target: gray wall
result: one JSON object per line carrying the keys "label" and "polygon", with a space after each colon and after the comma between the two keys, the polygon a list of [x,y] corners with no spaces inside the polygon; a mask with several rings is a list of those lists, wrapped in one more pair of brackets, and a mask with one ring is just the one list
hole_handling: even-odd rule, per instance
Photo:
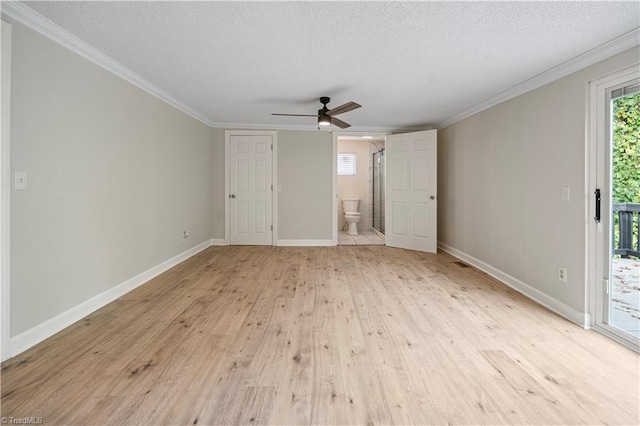
{"label": "gray wall", "polygon": [[277,174],[278,184],[283,189],[278,194],[278,240],[332,240],[332,187],[333,183],[332,172],[333,161],[332,156],[332,134],[321,131],[300,131],[287,130],[278,132]]}
{"label": "gray wall", "polygon": [[[215,132],[210,128],[112,74],[18,23],[13,22],[12,93],[12,170],[28,172],[29,187],[28,191],[12,191],[11,306],[11,335],[16,335],[81,303],[198,244],[209,240],[212,234],[213,182],[212,161],[216,152],[212,143]],[[192,237],[183,243],[180,235],[186,229]]]}
{"label": "gray wall", "polygon": [[[639,61],[639,49],[632,49],[588,68],[472,116],[439,131],[438,162],[439,217],[438,235],[441,242],[476,258],[580,311],[585,313],[585,230],[587,186],[585,165],[586,145],[585,125],[586,95],[589,80]],[[559,264],[568,268],[568,283],[561,283],[557,277]],[[571,188],[570,202],[561,202],[561,189],[564,185]]]}
{"label": "gray wall", "polygon": [[[332,171],[332,135],[327,132],[318,131],[278,130],[277,135],[277,183],[282,189],[278,194],[278,212],[277,223],[279,240],[332,240],[331,225]],[[224,166],[225,130],[239,130],[216,128],[213,131],[213,157],[212,188],[213,194],[212,239],[224,239],[225,225],[225,215],[224,206],[225,202],[224,183],[225,175]]]}
{"label": "gray wall", "polygon": [[213,239],[223,240],[225,236],[225,167],[225,129],[217,128],[213,128],[213,151],[211,159],[212,163],[212,235]]}

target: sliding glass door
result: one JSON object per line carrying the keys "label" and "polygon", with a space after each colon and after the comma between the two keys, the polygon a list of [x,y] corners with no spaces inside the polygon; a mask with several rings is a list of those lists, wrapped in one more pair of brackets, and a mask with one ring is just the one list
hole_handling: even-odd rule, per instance
{"label": "sliding glass door", "polygon": [[593,209],[594,231],[591,245],[595,245],[592,292],[594,313],[594,326],[612,337],[640,350],[640,243],[639,239],[640,191],[640,72],[636,67],[592,83],[591,92],[591,119],[590,130],[596,137],[595,149],[592,153],[596,160],[594,199],[590,205]]}

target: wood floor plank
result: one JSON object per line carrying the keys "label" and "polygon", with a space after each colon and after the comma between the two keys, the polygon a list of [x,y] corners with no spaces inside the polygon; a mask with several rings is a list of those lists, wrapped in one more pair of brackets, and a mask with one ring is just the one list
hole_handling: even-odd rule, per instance
{"label": "wood floor plank", "polygon": [[42,416],[45,424],[137,424],[142,425],[297,424],[640,424],[640,360],[637,354],[594,332],[577,327],[474,268],[466,267],[447,254],[430,254],[377,246],[301,247],[234,247],[211,247],[18,356],[2,363],[1,390],[1,416],[18,417]]}

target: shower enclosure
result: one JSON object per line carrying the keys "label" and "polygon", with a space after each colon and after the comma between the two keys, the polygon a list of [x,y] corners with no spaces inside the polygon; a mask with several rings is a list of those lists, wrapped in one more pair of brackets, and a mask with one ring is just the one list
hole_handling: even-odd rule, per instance
{"label": "shower enclosure", "polygon": [[373,218],[373,228],[383,234],[385,233],[385,192],[384,188],[385,184],[385,165],[384,148],[382,148],[372,155],[373,169],[373,186],[372,190]]}

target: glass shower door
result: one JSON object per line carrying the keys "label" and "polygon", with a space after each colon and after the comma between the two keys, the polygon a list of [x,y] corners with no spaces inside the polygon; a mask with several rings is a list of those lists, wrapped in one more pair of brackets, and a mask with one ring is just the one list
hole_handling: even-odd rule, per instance
{"label": "glass shower door", "polygon": [[385,183],[385,167],[384,148],[373,154],[372,158],[373,164],[373,227],[378,231],[383,234],[385,233],[385,193],[384,189]]}

